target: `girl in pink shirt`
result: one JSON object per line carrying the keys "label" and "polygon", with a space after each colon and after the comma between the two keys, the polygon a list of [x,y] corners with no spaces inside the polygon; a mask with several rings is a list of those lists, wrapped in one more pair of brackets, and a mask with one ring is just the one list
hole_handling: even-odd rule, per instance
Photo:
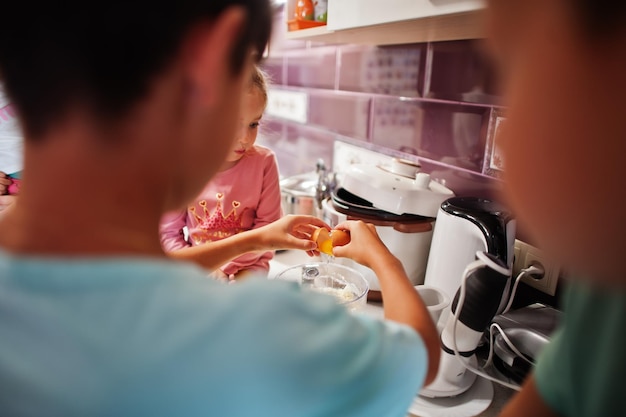
{"label": "girl in pink shirt", "polygon": [[[168,213],[162,218],[160,229],[162,247],[169,252],[218,240],[271,223],[281,218],[281,199],[278,170],[274,152],[264,147],[255,145],[259,124],[267,103],[267,88],[264,74],[256,67],[253,72],[250,87],[243,100],[240,127],[228,157],[218,172],[193,203],[185,211]],[[243,255],[224,265],[213,273],[219,277],[239,277],[250,272],[267,274],[269,267],[269,260],[274,256],[272,251],[260,253],[251,253]],[[188,232],[188,239],[184,238],[183,229],[186,225]]]}

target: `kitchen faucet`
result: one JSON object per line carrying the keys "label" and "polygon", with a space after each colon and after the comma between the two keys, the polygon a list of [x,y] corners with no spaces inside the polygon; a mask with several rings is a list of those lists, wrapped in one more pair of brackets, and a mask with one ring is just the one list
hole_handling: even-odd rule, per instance
{"label": "kitchen faucet", "polygon": [[337,183],[336,178],[336,173],[332,172],[327,172],[327,169],[324,160],[320,158],[317,160],[316,167],[316,172],[318,176],[318,180],[316,185],[315,200],[316,200],[318,209],[322,210],[322,201],[329,197],[331,193],[336,187]]}

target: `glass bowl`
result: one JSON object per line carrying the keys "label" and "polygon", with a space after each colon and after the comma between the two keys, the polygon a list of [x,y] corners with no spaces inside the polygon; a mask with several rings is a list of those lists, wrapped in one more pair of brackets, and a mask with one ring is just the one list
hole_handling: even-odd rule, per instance
{"label": "glass bowl", "polygon": [[369,287],[368,282],[362,274],[354,269],[339,264],[320,262],[312,262],[291,267],[278,274],[275,279],[287,281],[296,282],[304,289],[327,294],[333,296],[339,304],[345,305],[348,309],[353,310],[357,309],[366,304]]}

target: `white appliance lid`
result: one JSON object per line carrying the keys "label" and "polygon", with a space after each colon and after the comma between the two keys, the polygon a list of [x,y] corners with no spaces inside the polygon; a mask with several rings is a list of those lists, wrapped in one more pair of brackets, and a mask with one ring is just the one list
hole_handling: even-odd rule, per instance
{"label": "white appliance lid", "polygon": [[374,207],[396,214],[412,214],[429,217],[436,217],[441,204],[445,200],[455,195],[451,190],[439,183],[431,179],[429,174],[421,172],[418,165],[410,161],[399,159],[393,159],[390,165],[377,165],[353,164],[347,170],[341,185],[348,191],[372,203]]}

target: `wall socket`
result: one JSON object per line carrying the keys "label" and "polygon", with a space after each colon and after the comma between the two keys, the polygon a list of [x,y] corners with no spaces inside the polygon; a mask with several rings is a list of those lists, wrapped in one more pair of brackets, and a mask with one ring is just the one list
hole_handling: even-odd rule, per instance
{"label": "wall socket", "polygon": [[549,295],[554,296],[559,278],[560,266],[552,260],[547,257],[541,250],[520,240],[515,240],[514,254],[515,258],[513,269],[513,280],[517,277],[521,270],[530,266],[536,263],[540,263],[546,271],[542,279],[536,279],[528,275],[522,278],[522,282]]}

